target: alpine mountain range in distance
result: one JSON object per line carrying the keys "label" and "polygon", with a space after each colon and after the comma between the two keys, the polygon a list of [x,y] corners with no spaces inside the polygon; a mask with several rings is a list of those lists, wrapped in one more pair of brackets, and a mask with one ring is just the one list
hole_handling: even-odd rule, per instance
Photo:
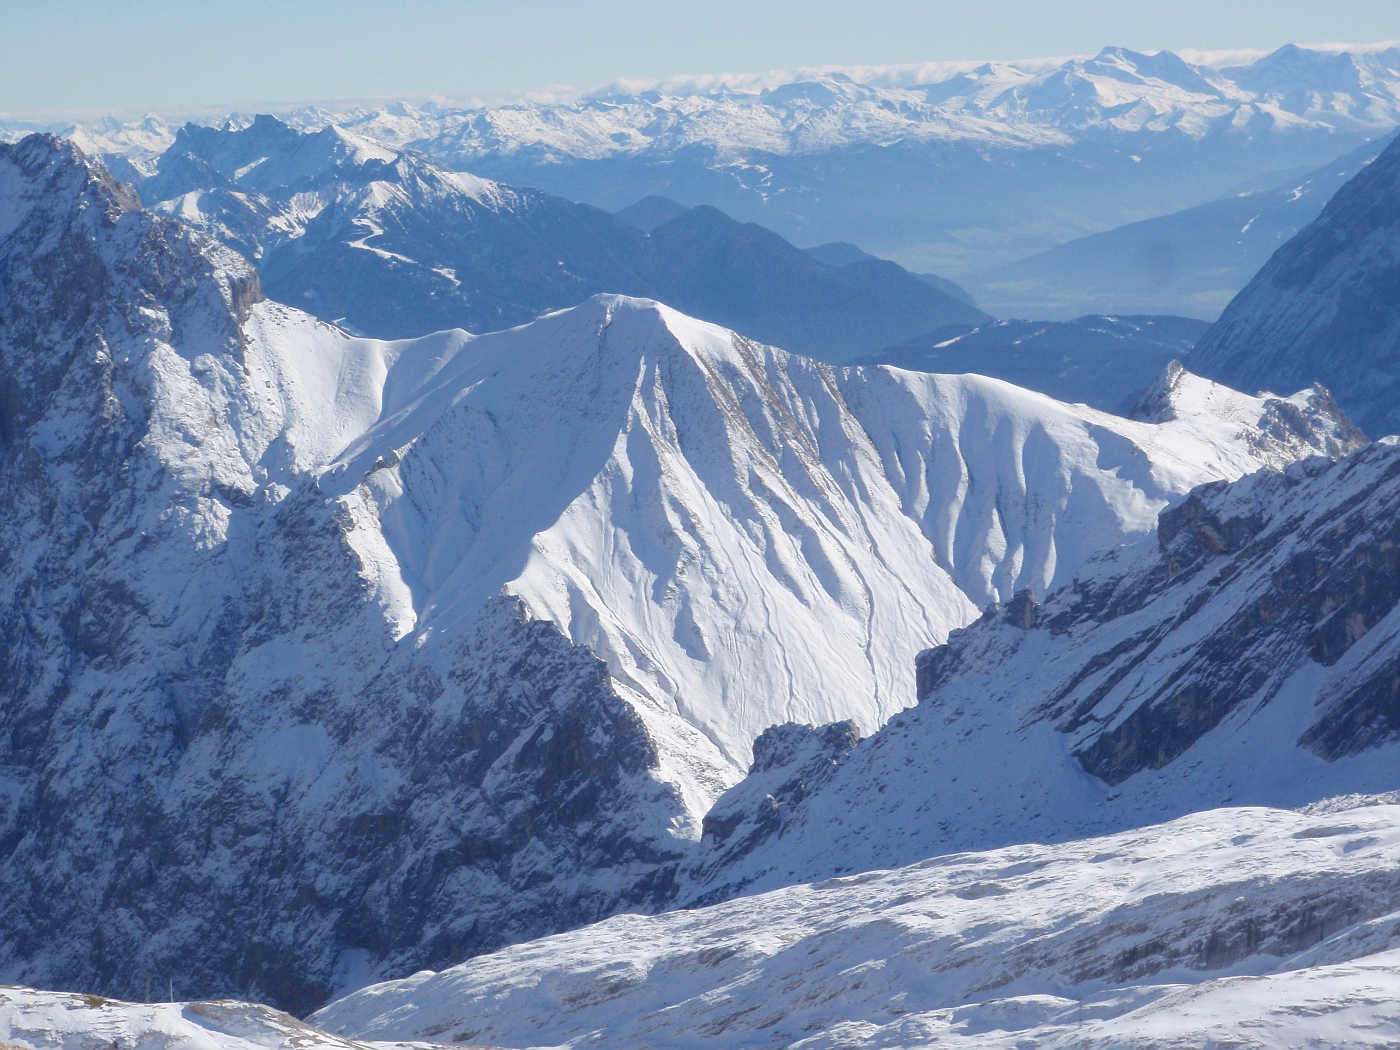
{"label": "alpine mountain range in distance", "polygon": [[759,340],[837,362],[935,327],[989,320],[988,315],[936,283],[872,256],[835,267],[801,251],[768,229],[734,220],[711,206],[680,210],[646,230],[588,205],[451,171],[413,150],[390,149],[335,126],[302,133],[267,115],[236,131],[186,125],[138,188],[147,204],[223,240],[255,263],[268,293],[344,325],[352,331],[382,338],[416,336],[451,327],[487,332],[525,323],[548,310],[575,305],[604,291],[653,297]]}
{"label": "alpine mountain range in distance", "polygon": [[[333,124],[392,148],[413,147],[450,167],[616,211],[656,193],[692,206],[706,204],[769,228],[800,245],[846,240],[918,272],[934,272],[959,281],[1065,241],[1204,203],[1267,172],[1313,169],[1395,128],[1400,69],[1395,49],[1313,50],[1289,45],[1249,61],[1107,48],[1095,57],[1016,63],[959,63],[664,81],[638,89],[619,85],[567,102],[522,102],[493,106],[394,103],[383,107],[309,107],[280,114],[290,125],[313,130]],[[111,120],[62,129],[92,154],[111,155],[119,177],[149,174],[180,126],[154,117],[132,124]],[[10,123],[5,132],[15,138],[34,127]]]}

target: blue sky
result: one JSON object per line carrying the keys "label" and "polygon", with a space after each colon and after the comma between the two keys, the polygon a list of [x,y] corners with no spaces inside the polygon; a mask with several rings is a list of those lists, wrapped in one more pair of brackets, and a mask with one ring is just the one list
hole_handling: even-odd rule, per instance
{"label": "blue sky", "polygon": [[280,105],[316,99],[501,96],[552,86],[593,87],[618,79],[721,72],[756,72],[816,65],[877,64],[966,59],[1005,59],[1091,53],[1110,43],[1140,50],[1270,48],[1289,42],[1368,42],[1400,38],[1400,0],[1197,0],[1038,2],[1023,0],[867,0],[861,3],[820,0],[692,0],[680,4],[671,0],[515,0],[511,3],[437,0],[398,0],[394,3],[310,0],[181,0],[0,0],[0,114],[41,116],[190,111],[202,107]]}

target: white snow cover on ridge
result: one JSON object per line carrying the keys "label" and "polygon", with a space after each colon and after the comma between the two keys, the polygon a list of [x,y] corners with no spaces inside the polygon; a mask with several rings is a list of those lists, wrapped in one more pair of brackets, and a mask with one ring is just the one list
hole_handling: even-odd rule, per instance
{"label": "white snow cover on ridge", "polygon": [[603,657],[621,687],[701,728],[737,771],[747,766],[752,739],[773,723],[854,720],[868,733],[914,700],[912,654],[974,619],[982,606],[1027,587],[1040,594],[1067,580],[1091,553],[1150,533],[1163,506],[1197,484],[1336,449],[1335,424],[1313,391],[1293,398],[1315,427],[1307,440],[1269,430],[1270,403],[1178,373],[1161,393],[1160,423],[1135,422],[982,378],[829,366],[753,343],[649,301],[604,295],[517,329],[458,342],[430,365],[405,358],[387,376],[386,416],[321,478],[322,489],[342,499],[356,525],[352,535],[396,635],[463,630],[486,599],[504,589]]}
{"label": "white snow cover on ridge", "polygon": [[310,1021],[346,1037],[404,1041],[430,1039],[515,1046],[835,1047],[1278,1046],[1395,1046],[1400,1033],[1400,806],[1353,798],[1298,811],[1235,808],[1215,810],[1108,837],[940,857],[900,869],[787,888],[702,909],[652,916],[622,915],[580,930],[511,947],[452,968],[362,989],[317,1012]]}

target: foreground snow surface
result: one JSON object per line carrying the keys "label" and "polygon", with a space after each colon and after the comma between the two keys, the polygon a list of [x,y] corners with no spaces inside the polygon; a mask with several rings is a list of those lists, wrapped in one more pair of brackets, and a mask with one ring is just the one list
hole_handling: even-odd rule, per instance
{"label": "foreground snow surface", "polygon": [[1355,799],[1302,811],[1222,808],[1109,837],[941,857],[900,869],[788,888],[703,909],[650,916],[625,915],[570,933],[522,944],[444,971],[365,988],[321,1010],[311,1022],[353,1038],[495,1043],[510,1046],[967,1046],[1394,1046],[1400,1033],[1400,805]]}
{"label": "foreground snow surface", "polygon": [[229,1000],[205,1002],[127,1003],[98,996],[42,991],[14,986],[0,987],[0,1046],[89,1050],[94,1047],[120,1047],[132,1050],[164,1050],[177,1047],[186,1050],[308,1050],[319,1047],[347,1050],[357,1044],[319,1030],[271,1007]]}
{"label": "foreground snow surface", "polygon": [[1394,1047],[1400,1040],[1400,807],[1395,796],[1347,797],[1297,811],[1252,808],[1219,809],[1109,837],[947,856],[903,868],[784,889],[707,908],[648,917],[625,914],[577,931],[522,944],[438,973],[426,971],[349,995],[302,1022],[266,1006],[228,1001],[160,1004],[123,1003],[96,997],[0,986],[0,1044],[34,1048],[152,1050],[302,1050],[306,1048],[474,1046],[537,1047],[1127,1047]]}

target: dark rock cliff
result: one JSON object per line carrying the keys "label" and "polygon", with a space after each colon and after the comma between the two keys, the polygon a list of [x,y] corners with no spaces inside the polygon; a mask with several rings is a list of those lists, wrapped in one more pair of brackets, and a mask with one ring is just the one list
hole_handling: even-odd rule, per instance
{"label": "dark rock cliff", "polygon": [[504,596],[490,601],[469,631],[399,648],[368,592],[342,506],[255,448],[262,383],[253,383],[243,322],[262,295],[251,265],[187,226],[153,215],[69,144],[36,135],[0,151],[0,481],[0,884],[0,973],[6,980],[137,998],[153,974],[185,997],[244,996],[304,1013],[347,984],[454,962],[477,952],[598,919],[622,907],[655,908],[671,897],[682,848],[671,827],[685,807],[657,773],[658,753],[635,709],[616,696],[603,663]]}

